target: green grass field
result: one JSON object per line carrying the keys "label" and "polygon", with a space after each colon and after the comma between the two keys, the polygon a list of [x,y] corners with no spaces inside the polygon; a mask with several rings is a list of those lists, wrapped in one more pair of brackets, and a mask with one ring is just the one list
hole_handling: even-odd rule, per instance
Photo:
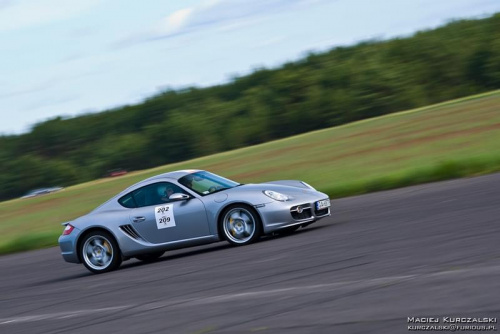
{"label": "green grass field", "polygon": [[500,170],[500,90],[489,93],[447,102],[427,107],[348,124],[343,126],[317,131],[259,145],[184,162],[132,173],[122,177],[98,180],[70,187],[60,192],[36,198],[12,200],[0,203],[0,254],[55,245],[62,230],[60,223],[83,215],[128,186],[147,177],[172,170],[188,168],[205,169],[244,183],[253,183],[281,179],[301,179],[335,198],[427,182],[489,173]]}

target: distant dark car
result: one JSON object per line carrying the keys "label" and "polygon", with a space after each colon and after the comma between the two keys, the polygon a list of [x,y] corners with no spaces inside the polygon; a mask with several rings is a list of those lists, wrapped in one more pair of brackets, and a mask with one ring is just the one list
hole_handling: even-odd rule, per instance
{"label": "distant dark car", "polygon": [[20,198],[29,198],[38,196],[54,192],[64,189],[61,187],[53,187],[51,188],[42,188],[33,190],[29,192],[25,195]]}
{"label": "distant dark car", "polygon": [[108,177],[114,177],[121,176],[127,174],[128,171],[124,169],[112,169],[114,170],[109,170],[106,175]]}

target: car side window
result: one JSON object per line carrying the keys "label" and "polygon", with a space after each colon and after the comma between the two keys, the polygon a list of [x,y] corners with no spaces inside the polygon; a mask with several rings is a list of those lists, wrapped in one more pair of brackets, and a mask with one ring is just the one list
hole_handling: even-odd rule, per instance
{"label": "car side window", "polygon": [[123,206],[127,208],[135,208],[147,206],[158,205],[172,202],[169,197],[175,193],[181,193],[186,194],[188,193],[178,186],[172,183],[166,182],[160,182],[152,184],[140,188],[124,196],[119,199],[119,203]]}
{"label": "car side window", "polygon": [[136,208],[137,206],[131,192],[128,194],[122,197],[118,200],[119,204],[127,208]]}

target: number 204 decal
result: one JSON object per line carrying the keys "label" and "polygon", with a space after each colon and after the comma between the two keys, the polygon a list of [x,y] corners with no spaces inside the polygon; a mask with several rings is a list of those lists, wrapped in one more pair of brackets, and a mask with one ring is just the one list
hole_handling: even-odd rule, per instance
{"label": "number 204 decal", "polygon": [[173,204],[169,204],[167,205],[159,206],[155,207],[155,215],[157,227],[159,229],[167,228],[176,226],[175,221],[174,215]]}

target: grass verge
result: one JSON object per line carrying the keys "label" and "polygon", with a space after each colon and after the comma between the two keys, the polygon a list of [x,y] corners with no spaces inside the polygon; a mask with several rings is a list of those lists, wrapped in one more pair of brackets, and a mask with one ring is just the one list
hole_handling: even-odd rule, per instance
{"label": "grass verge", "polygon": [[488,158],[477,158],[458,160],[452,160],[441,162],[433,166],[413,169],[396,173],[386,176],[341,184],[333,188],[323,190],[332,198],[337,198],[393,189],[420,184],[474,176],[478,176],[496,172],[500,172],[500,155],[498,156],[492,156]]}

